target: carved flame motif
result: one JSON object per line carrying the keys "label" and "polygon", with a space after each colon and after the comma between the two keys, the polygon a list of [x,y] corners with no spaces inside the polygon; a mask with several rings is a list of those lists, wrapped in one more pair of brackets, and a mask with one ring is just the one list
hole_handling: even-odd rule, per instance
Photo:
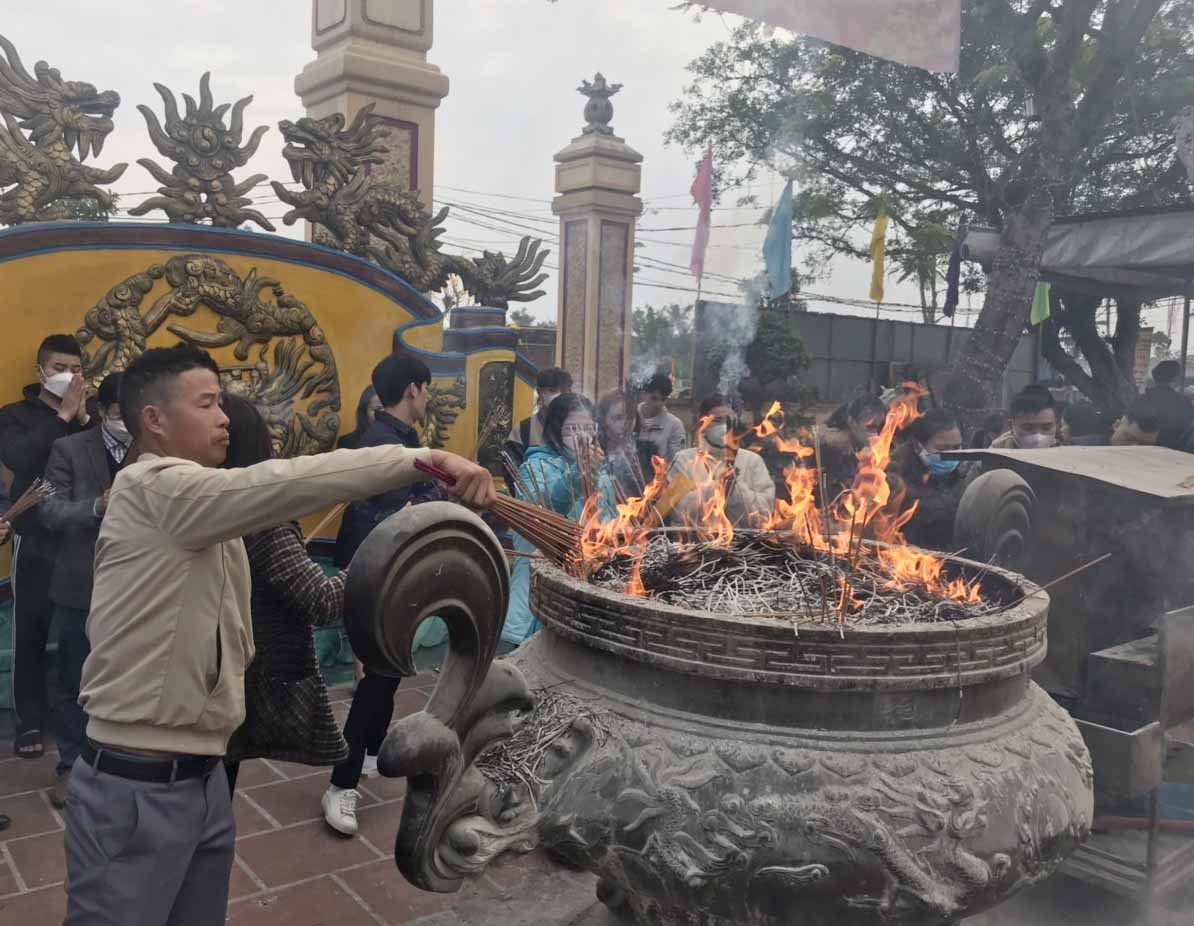
{"label": "carved flame motif", "polygon": [[122,176],[128,165],[122,163],[106,170],[85,166],[82,161],[101,152],[105,140],[113,128],[112,117],[121,100],[116,91],[100,91],[89,83],[63,80],[60,72],[43,61],[36,62],[33,76],[26,69],[14,45],[0,35],[4,58],[0,58],[0,177],[0,224],[13,225],[29,222],[67,219],[70,213],[63,200],[90,200],[102,207],[111,208],[112,197],[96,185],[113,183]]}
{"label": "carved flame motif", "polygon": [[[224,387],[256,402],[268,422],[277,456],[294,456],[333,448],[340,425],[340,398],[338,374],[331,346],[313,314],[302,302],[284,291],[279,282],[252,271],[243,279],[220,259],[203,255],[180,255],[116,284],[87,314],[77,336],[84,349],[85,374],[94,387],[109,372],[122,371],[146,349],[148,339],[163,326],[178,338],[209,350],[232,347],[232,357],[243,364],[221,363]],[[180,318],[207,319],[216,316],[215,331],[169,321]],[[142,313],[142,303],[163,279],[169,287]],[[252,348],[257,347],[255,361],[248,363]]]}
{"label": "carved flame motif", "polygon": [[206,220],[215,226],[234,228],[251,221],[270,231],[276,229],[260,212],[247,208],[253,201],[246,195],[267,177],[259,173],[237,184],[231,170],[244,166],[255,153],[268,127],[260,126],[254,130],[247,144],[241,146],[244,126],[243,115],[253,96],[243,98],[231,107],[231,120],[227,126],[223,120],[230,104],[215,106],[210,87],[210,74],[205,72],[200,81],[200,98],[198,103],[188,94],[184,94],[186,113],[180,114],[174,94],[162,84],[153,85],[163,100],[166,120],[164,128],[148,105],[137,106],[146,121],[151,138],[160,153],[176,163],[169,173],[150,158],[137,161],[162,185],[158,195],[129,210],[132,216],[141,216],[155,210],[165,211],[171,222],[193,224]]}

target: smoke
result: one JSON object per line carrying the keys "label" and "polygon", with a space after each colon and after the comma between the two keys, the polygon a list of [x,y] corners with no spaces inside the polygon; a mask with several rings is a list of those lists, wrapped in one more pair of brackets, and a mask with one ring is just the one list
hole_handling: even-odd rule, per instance
{"label": "smoke", "polygon": [[660,369],[669,370],[672,358],[663,354],[656,346],[647,350],[633,355],[630,374],[630,381],[635,384],[642,384],[649,380]]}
{"label": "smoke", "polygon": [[745,282],[742,286],[744,298],[742,303],[705,302],[701,324],[702,334],[699,343],[715,355],[722,355],[717,374],[717,393],[737,396],[741,382],[751,373],[747,360],[747,353],[756,336],[760,308],[765,285],[765,278]]}

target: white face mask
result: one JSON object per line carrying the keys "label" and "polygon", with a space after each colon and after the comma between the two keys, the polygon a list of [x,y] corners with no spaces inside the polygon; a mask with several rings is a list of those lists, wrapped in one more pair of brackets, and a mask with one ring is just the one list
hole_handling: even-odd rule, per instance
{"label": "white face mask", "polygon": [[704,440],[712,447],[720,450],[725,448],[728,429],[725,423],[711,425],[704,431]]}
{"label": "white face mask", "polygon": [[1015,437],[1016,443],[1022,449],[1041,449],[1053,447],[1056,443],[1056,438],[1055,434],[1049,433],[1037,433]]}
{"label": "white face mask", "polygon": [[[46,390],[57,397],[62,398],[66,393],[74,378],[74,374],[67,372],[63,372],[46,376],[44,386]],[[45,375],[44,369],[42,374]]]}
{"label": "white face mask", "polygon": [[121,418],[105,418],[104,427],[113,438],[127,446],[131,444],[132,438],[130,433]]}

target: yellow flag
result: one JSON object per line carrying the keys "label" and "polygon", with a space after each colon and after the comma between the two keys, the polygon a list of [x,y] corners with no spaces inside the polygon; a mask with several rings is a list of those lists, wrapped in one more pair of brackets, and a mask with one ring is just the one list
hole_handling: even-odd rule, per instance
{"label": "yellow flag", "polygon": [[870,252],[873,268],[870,295],[871,300],[881,304],[884,300],[885,260],[886,235],[888,222],[885,207],[881,207],[877,216],[870,244]]}

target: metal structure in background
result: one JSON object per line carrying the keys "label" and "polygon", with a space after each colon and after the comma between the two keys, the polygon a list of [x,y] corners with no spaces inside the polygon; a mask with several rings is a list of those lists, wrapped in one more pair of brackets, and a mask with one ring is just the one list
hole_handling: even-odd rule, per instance
{"label": "metal structure in background", "polygon": [[[818,402],[833,403],[846,402],[876,382],[880,386],[889,386],[910,377],[925,379],[932,385],[940,372],[960,353],[970,335],[970,329],[945,325],[810,312],[798,315],[798,330],[811,363],[808,370],[799,374],[802,381],[816,389]],[[694,395],[700,396],[716,390],[718,372],[711,361],[708,345],[725,342],[726,320],[719,312],[748,313],[750,307],[704,301],[696,303]],[[1005,400],[1025,385],[1049,377],[1051,368],[1040,358],[1038,335],[1025,335],[1017,347],[1003,377],[1002,395]]]}
{"label": "metal structure in background", "polygon": [[970,486],[961,502],[956,533],[968,542],[967,556],[1021,569],[1028,578],[1042,584],[1110,552],[1109,559],[1049,589],[1048,654],[1032,678],[1072,713],[1093,756],[1096,808],[1096,835],[1068,861],[1064,870],[1097,885],[1129,896],[1162,895],[1188,884],[1194,873],[1194,843],[1181,821],[1164,821],[1164,785],[1191,782],[1177,767],[1167,772],[1166,761],[1177,746],[1176,727],[1194,720],[1194,585],[1188,565],[1194,552],[1194,486],[1188,454],[1157,447],[1077,447],[1042,450],[982,450],[959,453],[984,459],[984,474]]}
{"label": "metal structure in background", "polygon": [[[1176,206],[1072,216],[1057,219],[1048,233],[1040,269],[1040,279],[1051,284],[1095,296],[1144,302],[1178,296],[1185,297],[1181,341],[1181,363],[1184,372],[1189,352],[1189,324],[1194,273],[1194,203]],[[975,227],[969,231],[963,243],[963,257],[988,268],[999,247],[999,229]]]}

